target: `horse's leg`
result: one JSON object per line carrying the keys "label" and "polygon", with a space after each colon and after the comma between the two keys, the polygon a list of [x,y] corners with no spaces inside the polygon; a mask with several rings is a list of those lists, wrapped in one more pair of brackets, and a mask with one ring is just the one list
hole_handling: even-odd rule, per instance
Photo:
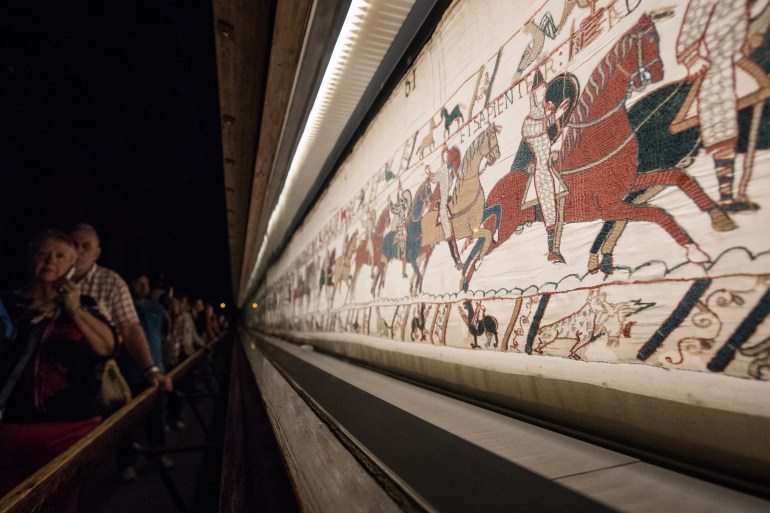
{"label": "horse's leg", "polygon": [[[613,274],[613,261],[612,257],[614,249],[627,224],[625,220],[617,221],[606,221],[594,242],[589,256],[588,269],[590,273],[594,273],[601,269],[602,272],[608,275]],[[662,185],[654,185],[645,189],[638,189],[626,195],[623,201],[627,203],[636,204],[642,204],[651,199],[666,187]]]}
{"label": "horse's leg", "polygon": [[417,264],[417,259],[413,259],[411,263],[414,272],[413,279],[413,286],[411,287],[411,291],[412,295],[417,295],[418,291],[418,287],[421,285],[422,279],[418,263]]}
{"label": "horse's leg", "polygon": [[502,214],[502,207],[499,203],[491,206],[485,206],[481,223],[482,224],[491,217],[495,215],[495,228],[492,237],[492,243],[496,243],[498,238]]}
{"label": "horse's leg", "polygon": [[381,274],[381,270],[380,266],[375,267],[373,266],[374,273],[374,277],[372,281],[371,289],[371,293],[372,297],[377,297],[376,293],[377,289],[378,281],[380,280]]}
{"label": "horse's leg", "polygon": [[736,228],[735,224],[703,190],[696,180],[681,170],[674,168],[673,169],[643,173],[638,176],[635,183],[636,191],[650,186],[676,186],[690,198],[702,212],[708,212],[711,217],[712,228],[716,231],[729,231]]}
{"label": "horse's leg", "polygon": [[389,261],[383,257],[382,258],[382,266],[380,279],[379,288],[381,291],[384,287],[384,282],[386,277],[386,273],[388,266]]}
{"label": "horse's leg", "polygon": [[354,289],[355,285],[357,282],[358,277],[363,265],[357,265],[354,271],[354,273],[351,279],[350,287],[349,292],[349,297],[351,301],[352,299],[353,301],[355,292]]}
{"label": "horse's leg", "polygon": [[433,246],[425,246],[424,254],[425,256],[422,265],[421,273],[421,277],[418,289],[418,292],[422,292],[422,289],[424,278],[430,257],[432,256]]}
{"label": "horse's leg", "polygon": [[[590,250],[588,264],[587,266],[589,273],[593,274],[599,271],[601,267],[599,255],[606,246],[609,235],[614,231],[614,227],[619,222],[613,221],[605,221],[595,239]],[[614,248],[614,244],[609,250],[610,254]]]}
{"label": "horse's leg", "polygon": [[463,276],[461,282],[461,288],[466,291],[467,291],[468,286],[471,279],[476,270],[476,266],[472,265],[474,259],[479,252],[484,241],[481,239],[477,239],[463,267]]}
{"label": "horse's leg", "polygon": [[662,227],[675,241],[686,249],[688,260],[694,263],[706,263],[711,261],[710,257],[699,248],[692,239],[673,218],[673,217],[664,210],[658,207],[647,205],[632,205],[621,201],[604,208],[605,216],[605,220],[635,220],[653,222]]}

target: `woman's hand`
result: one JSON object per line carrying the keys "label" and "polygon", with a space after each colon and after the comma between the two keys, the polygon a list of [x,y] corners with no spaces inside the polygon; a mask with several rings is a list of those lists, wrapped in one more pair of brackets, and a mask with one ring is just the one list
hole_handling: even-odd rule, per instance
{"label": "woman's hand", "polygon": [[79,285],[63,276],[57,283],[56,288],[58,299],[63,307],[70,315],[89,343],[96,354],[104,356],[109,356],[114,352],[115,338],[111,328],[104,322],[93,315],[83,307],[80,301],[81,295],[81,289]]}
{"label": "woman's hand", "polygon": [[58,297],[63,307],[71,314],[75,314],[81,307],[80,299],[81,293],[80,285],[64,277],[61,277],[56,286]]}

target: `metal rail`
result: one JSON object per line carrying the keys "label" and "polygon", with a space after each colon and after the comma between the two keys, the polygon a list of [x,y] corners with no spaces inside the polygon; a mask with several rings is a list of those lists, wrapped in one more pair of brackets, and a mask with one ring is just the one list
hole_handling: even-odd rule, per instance
{"label": "metal rail", "polygon": [[[56,502],[62,493],[66,492],[70,483],[87,477],[89,471],[128,433],[155,407],[160,393],[156,388],[150,387],[125,406],[104,420],[97,428],[29,477],[0,499],[0,513],[35,513]],[[218,345],[225,338],[222,337],[187,358],[167,374],[175,384],[201,363]],[[174,485],[161,474],[178,507],[184,506]]]}

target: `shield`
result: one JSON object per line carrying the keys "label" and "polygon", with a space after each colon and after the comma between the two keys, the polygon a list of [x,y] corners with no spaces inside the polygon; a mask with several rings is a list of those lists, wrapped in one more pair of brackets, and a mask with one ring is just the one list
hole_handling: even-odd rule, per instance
{"label": "shield", "polygon": [[561,127],[565,127],[567,121],[570,117],[580,93],[580,87],[577,79],[572,73],[564,73],[555,77],[548,84],[545,99],[558,107],[565,98],[569,98],[570,102],[569,106],[560,120],[559,127],[555,124],[548,128],[549,138],[553,141],[561,134]]}

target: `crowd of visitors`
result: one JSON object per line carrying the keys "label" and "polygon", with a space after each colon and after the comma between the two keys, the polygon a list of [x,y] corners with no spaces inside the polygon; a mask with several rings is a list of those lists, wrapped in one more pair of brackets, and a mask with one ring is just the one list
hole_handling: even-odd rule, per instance
{"label": "crowd of visitors", "polygon": [[[180,414],[183,404],[173,388],[189,393],[196,387],[194,373],[174,384],[166,373],[197,350],[218,340],[227,329],[225,316],[217,316],[213,307],[200,299],[174,293],[172,288],[152,288],[149,276],[141,271],[130,275],[128,284],[118,273],[97,264],[101,251],[99,236],[93,226],[78,223],[69,233],[49,229],[33,238],[29,246],[29,279],[22,289],[0,293],[0,498],[46,463],[92,431],[110,412],[100,400],[101,381],[106,363],[114,358],[134,397],[148,387],[157,387],[161,392],[159,400],[142,427],[147,445],[152,449],[163,449],[169,429],[185,429]],[[137,444],[133,433],[116,446],[117,471],[124,482],[136,480]],[[61,512],[77,511],[81,485],[74,483],[58,507]],[[155,462],[169,469],[174,462],[159,451]]]}

